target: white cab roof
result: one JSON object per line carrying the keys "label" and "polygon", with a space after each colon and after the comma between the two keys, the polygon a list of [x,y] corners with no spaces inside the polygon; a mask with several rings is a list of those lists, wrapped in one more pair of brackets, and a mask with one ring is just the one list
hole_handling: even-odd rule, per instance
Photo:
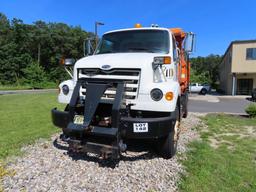
{"label": "white cab roof", "polygon": [[168,28],[154,27],[142,27],[138,28],[131,28],[121,29],[109,31],[103,34],[106,34],[114,32],[128,31],[135,30],[162,30],[167,31],[171,33],[171,32]]}

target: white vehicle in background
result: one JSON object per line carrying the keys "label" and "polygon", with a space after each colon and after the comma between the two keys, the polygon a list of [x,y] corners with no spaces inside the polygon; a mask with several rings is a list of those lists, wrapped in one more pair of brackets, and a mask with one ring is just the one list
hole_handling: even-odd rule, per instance
{"label": "white vehicle in background", "polygon": [[211,91],[211,87],[210,85],[206,83],[202,84],[198,83],[191,83],[189,87],[190,92],[193,93],[198,93],[204,95],[210,92]]}

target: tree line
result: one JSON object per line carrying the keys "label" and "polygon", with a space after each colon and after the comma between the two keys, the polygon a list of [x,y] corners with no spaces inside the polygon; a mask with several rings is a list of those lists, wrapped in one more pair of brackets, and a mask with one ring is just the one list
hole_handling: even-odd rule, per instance
{"label": "tree line", "polygon": [[[78,26],[73,27],[63,23],[47,23],[43,21],[37,21],[32,24],[25,24],[22,20],[15,18],[10,21],[3,13],[0,13],[0,85],[12,85],[16,86],[25,85],[35,88],[50,87],[48,86],[56,87],[59,82],[68,78],[67,74],[62,66],[60,66],[59,61],[62,57],[79,59],[79,58],[83,57],[83,43],[86,38],[94,34],[85,31]],[[215,84],[218,82],[218,78],[219,64],[221,60],[221,56],[217,55],[210,55],[206,57],[201,57],[191,58],[191,82],[197,82]]]}
{"label": "tree line", "polygon": [[219,80],[219,66],[221,62],[222,58],[222,56],[218,55],[211,54],[211,55],[204,57],[199,56],[199,57],[192,58],[190,59],[191,67],[191,77],[190,81],[193,82],[203,83],[207,83],[211,84],[214,88],[218,88]]}
{"label": "tree line", "polygon": [[83,41],[91,34],[85,31],[78,26],[69,26],[63,23],[47,23],[43,21],[37,21],[32,24],[25,24],[22,20],[14,18],[10,21],[3,13],[0,13],[0,85],[28,85],[32,87],[43,87],[51,85],[56,85],[61,81],[67,78],[67,75],[62,66],[59,65],[59,61],[62,57],[81,58],[83,55]]}

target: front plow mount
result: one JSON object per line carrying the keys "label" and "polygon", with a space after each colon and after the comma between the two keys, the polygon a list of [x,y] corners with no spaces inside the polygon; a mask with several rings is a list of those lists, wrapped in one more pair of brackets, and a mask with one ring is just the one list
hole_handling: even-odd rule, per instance
{"label": "front plow mount", "polygon": [[[104,158],[108,158],[110,157],[114,159],[119,158],[121,153],[126,150],[126,146],[121,138],[121,130],[119,125],[120,121],[120,116],[124,90],[125,85],[123,81],[105,80],[102,81],[90,79],[79,79],[75,87],[69,104],[67,110],[62,112],[55,109],[52,110],[53,122],[55,125],[63,129],[63,137],[69,144],[69,148],[71,151],[88,152],[98,154]],[[116,88],[116,93],[113,99],[107,101],[102,99],[103,95],[108,88]],[[82,98],[80,92],[81,87],[86,88],[86,93],[85,98]],[[101,123],[96,119],[106,119],[107,124]],[[109,113],[105,117],[101,117],[99,114]],[[106,113],[104,106],[107,106]],[[76,120],[80,118],[80,122]]]}

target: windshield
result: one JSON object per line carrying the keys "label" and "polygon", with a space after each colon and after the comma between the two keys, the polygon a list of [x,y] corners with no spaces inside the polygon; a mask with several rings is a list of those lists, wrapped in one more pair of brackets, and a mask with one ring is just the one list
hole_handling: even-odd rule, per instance
{"label": "windshield", "polygon": [[131,30],[129,31],[123,31],[110,33],[103,35],[101,42],[97,49],[95,53],[97,54],[114,53],[140,52],[157,53],[165,53],[165,54],[169,52],[169,35],[167,31],[159,30]]}

